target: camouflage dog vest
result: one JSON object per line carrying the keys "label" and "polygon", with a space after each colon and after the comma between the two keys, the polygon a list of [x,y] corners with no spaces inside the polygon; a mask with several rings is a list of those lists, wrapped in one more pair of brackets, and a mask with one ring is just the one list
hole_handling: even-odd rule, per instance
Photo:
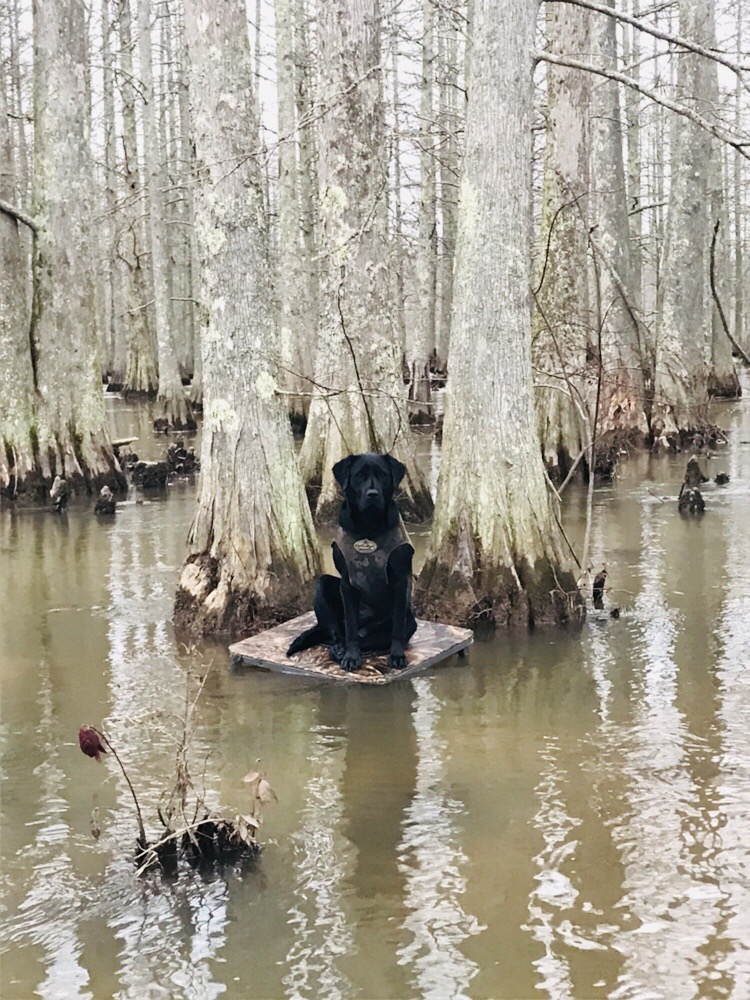
{"label": "camouflage dog vest", "polygon": [[403,526],[399,523],[393,528],[382,534],[369,538],[358,539],[340,527],[337,528],[333,545],[335,552],[337,546],[345,561],[350,585],[358,591],[363,602],[373,610],[387,610],[392,600],[387,575],[387,565],[390,554],[403,544],[409,544]]}

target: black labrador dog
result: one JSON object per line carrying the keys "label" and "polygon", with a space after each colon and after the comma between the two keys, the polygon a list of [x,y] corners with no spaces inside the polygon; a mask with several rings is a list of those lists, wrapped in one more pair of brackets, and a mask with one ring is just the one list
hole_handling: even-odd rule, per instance
{"label": "black labrador dog", "polygon": [[362,652],[389,652],[388,669],[399,670],[406,666],[405,650],[417,627],[411,604],[412,563],[414,550],[407,540],[394,499],[396,490],[406,471],[405,466],[390,455],[365,454],[348,456],[333,466],[333,473],[343,492],[344,498],[332,547],[334,564],[340,576],[322,575],[318,581],[314,604],[318,624],[296,637],[287,650],[287,656],[316,645],[328,645],[330,657],[346,671],[355,672],[362,666]]}

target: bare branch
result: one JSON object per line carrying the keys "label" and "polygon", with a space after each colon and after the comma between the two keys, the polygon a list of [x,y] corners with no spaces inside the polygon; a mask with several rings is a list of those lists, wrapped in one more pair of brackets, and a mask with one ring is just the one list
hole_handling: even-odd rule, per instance
{"label": "bare branch", "polygon": [[35,220],[31,216],[0,198],[0,211],[22,223],[32,230],[32,232],[36,235],[38,231],[38,226]]}
{"label": "bare branch", "polygon": [[712,60],[728,68],[738,76],[744,89],[750,94],[750,87],[742,77],[743,72],[747,72],[750,67],[740,65],[722,54],[683,37],[659,29],[638,17],[634,17],[606,5],[589,0],[545,0],[549,3],[567,3],[594,11],[631,25],[641,31],[659,39]]}
{"label": "bare branch", "polygon": [[720,127],[686,106],[672,101],[650,88],[643,85],[633,78],[614,70],[608,69],[565,56],[556,56],[548,52],[537,52],[535,56],[537,60],[595,74],[618,82],[637,91],[654,102],[679,115],[686,118],[722,142],[730,146],[746,159],[750,160],[750,140],[739,141],[729,135]]}
{"label": "bare branch", "polygon": [[750,358],[731,334],[719,296],[716,285],[715,274],[715,250],[718,233],[720,225],[720,219],[717,219],[714,228],[710,253],[710,284],[712,295],[718,311],[723,329],[732,346],[737,354],[742,358],[743,362],[746,366],[750,366]]}

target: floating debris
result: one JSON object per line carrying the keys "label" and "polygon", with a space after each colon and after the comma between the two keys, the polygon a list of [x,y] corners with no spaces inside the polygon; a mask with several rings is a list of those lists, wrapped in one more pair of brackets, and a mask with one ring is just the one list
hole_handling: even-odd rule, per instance
{"label": "floating debris", "polygon": [[603,567],[599,574],[595,578],[593,583],[592,594],[594,608],[598,610],[603,610],[603,596],[607,575],[606,567]]}
{"label": "floating debris", "polygon": [[678,509],[680,513],[688,513],[693,514],[702,513],[705,509],[705,501],[700,491],[696,488],[686,488],[683,483],[678,500]]}
{"label": "floating debris", "polygon": [[116,512],[116,503],[114,495],[109,487],[106,485],[102,487],[93,512],[97,515],[114,515]]}
{"label": "floating debris", "polygon": [[52,502],[53,511],[57,513],[64,511],[67,506],[70,494],[70,488],[65,478],[58,475],[54,481],[50,493],[50,498]]}

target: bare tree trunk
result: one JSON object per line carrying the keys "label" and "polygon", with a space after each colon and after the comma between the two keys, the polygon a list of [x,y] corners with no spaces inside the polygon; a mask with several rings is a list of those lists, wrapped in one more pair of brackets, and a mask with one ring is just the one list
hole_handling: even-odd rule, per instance
{"label": "bare tree trunk", "polygon": [[[598,381],[600,422],[593,430],[594,438],[606,433],[607,439],[600,448],[603,454],[607,443],[617,451],[623,437],[642,443],[648,429],[647,418],[648,402],[645,397],[643,368],[644,350],[639,313],[640,305],[635,298],[627,201],[627,189],[623,156],[623,135],[619,88],[613,80],[602,79],[594,89],[593,111],[592,204],[593,247],[596,282],[595,315],[592,348],[599,368]],[[614,71],[617,67],[617,39],[615,18],[599,15],[596,19],[595,48],[599,64]],[[613,9],[615,0],[605,0]]]}
{"label": "bare tree trunk", "polygon": [[[710,270],[710,245],[714,225],[718,222],[720,226],[714,248],[714,278],[717,292],[725,312],[729,310],[731,283],[729,214],[727,208],[724,178],[724,151],[718,143],[710,142],[710,159],[707,165],[710,206],[709,266]],[[709,395],[725,398],[735,398],[741,395],[740,383],[734,364],[731,343],[724,329],[718,309],[709,291],[711,334],[708,386]],[[719,89],[718,67],[704,58],[701,72],[706,83],[699,92],[705,114],[716,121],[721,115],[721,101]],[[701,25],[703,37],[710,48],[716,47],[715,6],[710,0],[705,3]]]}
{"label": "bare tree trunk", "polygon": [[214,0],[186,0],[186,34],[199,175],[196,196],[196,221],[201,249],[204,296],[209,308],[209,326],[204,341],[204,424],[199,497],[176,599],[174,623],[195,633],[257,630],[298,613],[309,602],[309,581],[318,568],[319,559],[312,521],[294,451],[291,429],[276,389],[278,340],[260,171],[256,159],[245,152],[257,133],[249,42],[243,0],[226,0],[218,10]]}
{"label": "bare tree trunk", "polygon": [[[542,453],[551,478],[561,481],[580,451],[586,436],[583,422],[587,419],[588,391],[585,372],[587,343],[592,331],[588,292],[589,181],[591,76],[581,71],[551,65],[547,67],[548,106],[542,203],[542,221],[539,238],[539,272],[534,321],[534,342],[533,357],[536,370],[536,397]],[[547,34],[553,53],[579,58],[590,50],[590,13],[579,7],[552,3],[547,9]]]}
{"label": "bare tree trunk", "polygon": [[439,361],[443,364],[448,356],[453,293],[453,273],[457,228],[457,198],[460,164],[458,133],[463,124],[464,100],[458,89],[458,32],[455,22],[455,12],[441,6],[443,25],[440,38],[442,77],[440,92],[440,111],[443,140],[439,167],[440,187],[440,206],[442,226],[442,253],[440,259],[440,318],[436,340],[436,348]]}
{"label": "bare tree trunk", "polygon": [[253,68],[256,84],[254,88],[258,147],[260,151],[265,167],[262,173],[262,178],[264,201],[264,210],[268,216],[270,209],[270,198],[268,168],[269,159],[265,139],[265,132],[262,119],[262,110],[260,100],[260,92],[262,76],[262,49],[261,40],[263,32],[263,0],[256,0],[255,7],[255,13],[254,53]]}
{"label": "bare tree trunk", "polygon": [[[631,286],[635,302],[641,310],[643,306],[642,265],[642,232],[643,214],[641,210],[641,171],[640,108],[640,98],[638,92],[631,88],[625,88],[625,107],[627,131],[627,202],[628,206],[631,248],[632,281]],[[636,81],[640,81],[641,73],[641,59],[640,32],[634,27],[627,27],[625,31],[626,49],[624,56],[628,74]],[[639,0],[632,0],[632,17],[639,17]]]}
{"label": "bare tree trunk", "polygon": [[460,192],[453,312],[442,461],[430,548],[419,581],[419,598],[429,615],[449,621],[480,620],[523,627],[578,619],[582,613],[581,602],[545,478],[534,410],[531,358],[528,240],[531,211],[530,161],[533,90],[533,51],[538,5],[534,0],[499,5],[490,0],[476,0],[463,168]]}
{"label": "bare tree trunk", "polygon": [[[656,443],[678,443],[682,435],[704,431],[708,425],[708,374],[711,356],[713,306],[709,289],[709,279],[712,201],[711,193],[714,156],[711,139],[703,129],[688,121],[675,122],[672,151],[672,168],[658,333],[654,435]],[[678,61],[677,84],[681,101],[687,105],[697,107],[705,114],[704,100],[714,93],[715,64],[693,53],[681,52],[676,57]],[[710,47],[713,45],[710,0],[680,0],[680,34]]]}
{"label": "bare tree trunk", "polygon": [[[14,497],[34,488],[37,473],[35,451],[35,390],[29,336],[29,311],[24,290],[28,282],[28,262],[17,219],[0,210],[0,443],[0,496]],[[6,106],[4,86],[0,82],[0,199],[15,205],[20,194],[12,169],[14,163],[12,129]]]}
{"label": "bare tree trunk", "polygon": [[171,323],[171,300],[163,186],[162,153],[158,141],[156,95],[154,84],[151,31],[151,0],[138,0],[138,14],[140,71],[143,90],[143,124],[144,154],[149,206],[150,240],[154,298],[154,316],[158,358],[159,383],[157,401],[161,418],[169,429],[191,429],[195,427],[190,405],[183,388],[178,363],[175,338]]}
{"label": "bare tree trunk", "polygon": [[125,483],[112,450],[103,399],[97,336],[90,239],[93,230],[91,197],[92,175],[88,137],[81,109],[85,106],[87,44],[84,0],[69,0],[64,6],[53,0],[37,0],[34,21],[35,47],[34,74],[35,135],[33,216],[39,221],[34,248],[34,301],[32,319],[32,353],[38,393],[37,462],[42,478],[49,483],[60,473],[73,484],[95,489],[106,483],[118,489]]}
{"label": "bare tree trunk", "polygon": [[319,58],[321,69],[320,97],[327,111],[321,122],[321,142],[319,159],[322,269],[321,282],[321,327],[316,373],[316,387],[301,455],[303,477],[308,486],[321,488],[316,505],[317,517],[329,518],[335,510],[337,492],[331,470],[334,463],[347,454],[371,451],[392,451],[407,467],[402,507],[404,516],[417,520],[429,515],[433,506],[423,475],[417,465],[413,440],[409,432],[405,393],[391,307],[386,234],[387,174],[384,152],[380,51],[381,12],[379,0],[330,0],[318,10]]}
{"label": "bare tree trunk", "polygon": [[120,272],[116,257],[117,219],[117,190],[116,133],[114,89],[114,62],[111,40],[113,24],[109,0],[101,0],[102,63],[103,71],[104,182],[104,201],[105,217],[101,227],[103,296],[104,314],[102,322],[103,343],[105,347],[106,370],[114,382],[123,384],[126,358],[123,350],[122,321],[122,290],[120,286]]}
{"label": "bare tree trunk", "polygon": [[191,374],[193,369],[192,312],[189,290],[189,280],[185,249],[185,189],[181,156],[178,137],[179,119],[179,56],[175,44],[176,21],[175,13],[170,4],[164,2],[160,19],[160,39],[162,56],[158,83],[159,127],[162,156],[162,188],[165,193],[165,233],[169,278],[170,306],[170,326],[173,332],[178,366],[183,377]]}
{"label": "bare tree trunk", "polygon": [[[734,247],[734,304],[733,335],[735,340],[747,349],[748,342],[745,329],[742,225],[743,185],[742,157],[737,150],[731,153],[733,165],[733,213]],[[741,63],[743,35],[743,11],[742,0],[736,0],[737,62]],[[738,74],[735,86],[735,128],[739,134],[742,123],[742,97],[743,93],[742,82]]]}
{"label": "bare tree trunk", "polygon": [[125,218],[118,243],[118,257],[126,261],[123,318],[127,328],[127,352],[124,385],[124,392],[151,396],[155,395],[158,383],[153,341],[148,321],[148,303],[151,297],[149,275],[146,262],[145,198],[140,174],[133,68],[133,45],[130,0],[117,0],[120,49],[123,160],[121,170],[127,201],[123,214]]}
{"label": "bare tree trunk", "polygon": [[26,116],[24,108],[21,62],[21,45],[20,26],[21,16],[19,0],[13,0],[8,11],[10,72],[12,85],[13,102],[8,95],[7,102],[9,107],[13,104],[16,117],[15,126],[14,160],[16,165],[17,185],[17,194],[19,202],[22,206],[28,206],[30,173],[29,168],[29,144],[26,133]]}
{"label": "bare tree trunk", "polygon": [[191,299],[189,312],[191,336],[192,376],[189,398],[195,410],[203,407],[202,357],[202,342],[208,323],[208,310],[201,298],[200,263],[195,222],[195,153],[192,138],[189,91],[188,58],[184,33],[184,10],[177,22],[179,30],[179,67],[177,83],[178,90],[179,142],[181,165],[181,181],[184,186],[183,213],[183,240],[186,274],[186,294]]}
{"label": "bare tree trunk", "polygon": [[278,179],[277,189],[279,249],[277,263],[281,334],[281,361],[285,387],[289,393],[289,410],[293,425],[304,429],[315,362],[313,327],[314,318],[304,295],[305,285],[301,257],[300,205],[298,184],[295,83],[295,63],[293,43],[293,17],[291,0],[275,0],[276,61],[277,65]]}
{"label": "bare tree trunk", "polygon": [[423,0],[422,74],[420,96],[419,134],[420,164],[420,194],[416,270],[417,315],[410,349],[410,420],[416,424],[433,420],[429,364],[435,341],[437,281],[436,158],[434,107],[435,55],[435,11],[433,0]]}
{"label": "bare tree trunk", "polygon": [[[299,192],[302,233],[302,259],[305,307],[309,316],[306,332],[311,341],[307,350],[312,363],[307,375],[313,376],[317,347],[319,300],[316,219],[317,193],[318,189],[315,147],[315,127],[313,123],[313,99],[312,58],[309,41],[308,20],[304,0],[293,0],[294,32],[294,67],[296,86],[296,102],[299,154],[299,160],[297,181]],[[312,384],[308,383],[304,388],[309,394],[312,390]],[[310,409],[306,401],[305,414]]]}
{"label": "bare tree trunk", "polygon": [[391,22],[389,36],[391,51],[391,99],[392,131],[390,147],[393,181],[391,196],[393,216],[393,251],[395,259],[394,276],[395,314],[396,334],[400,354],[404,354],[406,349],[406,314],[405,310],[404,253],[402,200],[401,119],[400,97],[401,99],[399,41],[395,5],[392,5],[390,13]]}

